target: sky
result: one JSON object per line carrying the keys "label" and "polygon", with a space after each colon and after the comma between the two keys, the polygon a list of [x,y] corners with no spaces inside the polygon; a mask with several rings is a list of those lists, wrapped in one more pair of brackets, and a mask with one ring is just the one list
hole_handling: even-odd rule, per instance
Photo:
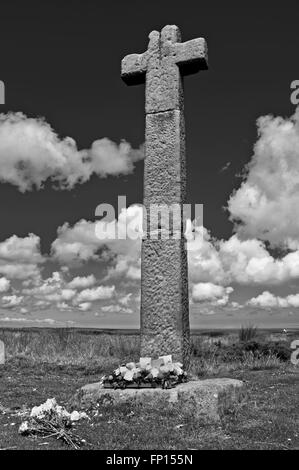
{"label": "sky", "polygon": [[120,77],[120,62],[126,54],[146,51],[149,33],[168,24],[178,24],[184,41],[205,36],[209,51],[209,70],[185,78],[185,109],[187,149],[188,203],[204,205],[203,227],[198,227],[189,250],[190,319],[192,327],[230,327],[248,323],[270,327],[299,327],[299,110],[291,100],[291,83],[299,77],[297,20],[298,2],[287,0],[283,3],[216,1],[202,2],[150,1],[123,1],[99,2],[94,0],[34,1],[19,2],[3,0],[1,4],[0,27],[1,79],[5,85],[5,104],[0,104],[0,326],[38,326],[139,327],[140,304],[140,241],[110,240],[104,242],[96,237],[95,209],[99,204],[110,203],[117,209],[118,196],[126,195],[127,207],[112,224],[124,228],[129,221],[139,221],[143,193],[144,123],[144,85],[127,87]]}

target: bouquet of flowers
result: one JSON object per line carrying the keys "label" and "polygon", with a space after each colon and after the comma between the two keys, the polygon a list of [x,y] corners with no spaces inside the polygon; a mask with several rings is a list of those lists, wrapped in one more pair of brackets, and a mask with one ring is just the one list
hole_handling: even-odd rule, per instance
{"label": "bouquet of flowers", "polygon": [[162,356],[153,361],[151,358],[140,358],[139,363],[130,362],[119,367],[110,374],[103,377],[101,381],[104,388],[151,388],[161,387],[165,389],[175,387],[176,385],[187,381],[187,373],[182,368],[182,364],[178,362],[172,362],[172,356]]}
{"label": "bouquet of flowers", "polygon": [[22,435],[39,435],[42,437],[55,437],[63,441],[77,450],[80,446],[82,440],[70,430],[75,421],[77,421],[83,418],[88,418],[87,414],[83,412],[74,411],[70,413],[63,407],[58,405],[55,398],[47,399],[47,401],[39,406],[32,407],[28,420],[22,422],[19,428],[19,433]]}

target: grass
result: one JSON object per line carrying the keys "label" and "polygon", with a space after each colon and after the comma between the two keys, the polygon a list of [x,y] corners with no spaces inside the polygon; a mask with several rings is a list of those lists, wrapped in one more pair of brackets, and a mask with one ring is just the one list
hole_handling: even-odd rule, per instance
{"label": "grass", "polygon": [[[148,406],[130,408],[126,405],[118,405],[111,410],[103,408],[91,413],[91,421],[76,424],[74,432],[86,441],[83,448],[88,449],[277,449],[299,449],[298,422],[299,394],[298,367],[291,365],[286,356],[277,354],[284,346],[283,353],[287,350],[289,343],[283,345],[278,342],[274,345],[259,333],[249,341],[240,340],[238,333],[231,335],[226,343],[209,344],[209,335],[193,337],[193,352],[190,371],[200,378],[229,376],[245,381],[247,393],[242,402],[230,409],[217,425],[196,422],[175,406],[170,410],[159,409]],[[19,436],[17,430],[22,420],[20,413],[23,407],[30,408],[43,402],[48,398],[55,397],[59,404],[65,405],[78,388],[87,383],[98,381],[103,374],[108,372],[124,360],[138,358],[138,337],[134,335],[87,335],[68,330],[63,332],[20,332],[16,335],[6,331],[6,337],[0,336],[6,343],[7,363],[0,367],[0,449],[63,449],[65,445],[56,440]]]}
{"label": "grass", "polygon": [[243,326],[240,328],[239,335],[239,340],[244,342],[245,341],[252,341],[257,335],[257,327],[253,325],[249,325],[247,326]]}
{"label": "grass", "polygon": [[0,338],[4,343],[6,347],[6,355],[8,359],[13,358],[20,358],[24,357],[33,361],[49,363],[66,364],[86,365],[94,362],[99,363],[107,362],[107,358],[114,358],[116,363],[127,358],[137,358],[139,346],[139,339],[138,335],[114,335],[106,334],[96,335],[92,333],[88,334],[75,330],[70,329],[28,330],[15,331],[11,329],[3,329],[0,333]]}

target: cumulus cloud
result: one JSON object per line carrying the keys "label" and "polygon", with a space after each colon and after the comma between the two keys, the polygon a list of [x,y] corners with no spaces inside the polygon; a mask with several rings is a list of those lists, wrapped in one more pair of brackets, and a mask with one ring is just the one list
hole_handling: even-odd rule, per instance
{"label": "cumulus cloud", "polygon": [[62,311],[71,310],[72,307],[68,304],[65,302],[58,302],[57,304],[57,308]]}
{"label": "cumulus cloud", "polygon": [[124,296],[120,298],[119,299],[119,303],[122,305],[127,306],[130,302],[132,298],[132,293],[129,293]]}
{"label": "cumulus cloud", "polygon": [[39,278],[33,283],[33,287],[30,287],[30,283],[26,282],[26,286],[22,290],[22,294],[29,302],[33,302],[34,306],[44,308],[48,307],[54,303],[61,310],[66,310],[66,303],[72,300],[77,295],[77,290],[70,288],[68,284],[63,277],[62,272],[54,271],[51,276],[45,279]]}
{"label": "cumulus cloud", "polygon": [[77,304],[81,304],[84,302],[93,302],[99,300],[104,300],[112,298],[115,292],[115,287],[114,285],[112,286],[100,286],[92,288],[82,290],[76,297],[75,301]]}
{"label": "cumulus cloud", "polygon": [[0,274],[1,274],[10,279],[18,279],[35,278],[40,275],[40,271],[39,264],[43,263],[44,259],[40,252],[40,238],[31,233],[26,237],[22,238],[14,235],[2,242],[0,242]]}
{"label": "cumulus cloud", "polygon": [[101,309],[103,312],[108,313],[121,313],[132,314],[133,312],[134,311],[130,308],[121,306],[117,304],[109,304],[111,305],[102,306]]}
{"label": "cumulus cloud", "polygon": [[[110,286],[102,285],[94,286],[96,282],[94,275],[86,276],[77,276],[68,282],[64,276],[64,272],[54,271],[51,276],[45,279],[41,277],[32,282],[27,281],[23,283],[24,287],[20,291],[26,302],[37,308],[46,308],[51,306],[55,306],[62,311],[71,309],[77,307],[81,310],[89,310],[88,304],[96,301],[100,301],[110,299],[115,295],[115,285]],[[93,286],[95,287],[85,287],[87,286]]]}
{"label": "cumulus cloud", "polygon": [[262,284],[279,284],[299,277],[299,251],[294,251],[280,258],[274,258],[267,249],[264,242],[256,239],[241,240],[237,234],[235,234],[227,240],[219,240],[213,239],[207,230],[201,227],[197,229],[195,239],[191,241],[192,247],[188,254],[189,274],[189,278],[192,283],[205,282],[211,282],[223,285],[228,285],[232,283],[247,284],[255,285]]}
{"label": "cumulus cloud", "polygon": [[207,282],[211,282],[219,284],[224,284],[229,282],[220,257],[219,250],[219,245],[216,239],[212,238],[208,230],[203,227],[198,227],[195,231],[195,236],[192,240],[188,242],[188,260],[189,278],[192,283]]}
{"label": "cumulus cloud", "polygon": [[30,233],[27,237],[21,238],[13,234],[11,237],[0,243],[0,258],[5,259],[11,261],[16,261],[19,263],[25,262],[38,263],[44,261],[40,253],[40,238],[34,234]]}
{"label": "cumulus cloud", "polygon": [[233,287],[225,287],[208,282],[204,283],[194,284],[192,288],[192,298],[193,302],[199,302],[212,301],[216,305],[227,305],[229,298],[229,294],[233,292]]}
{"label": "cumulus cloud", "polygon": [[85,183],[93,174],[103,177],[131,173],[134,168],[134,162],[143,158],[144,154],[143,148],[133,149],[129,143],[123,141],[118,145],[107,138],[98,139],[92,143],[90,149],[78,150],[75,140],[70,137],[60,138],[46,121],[41,118],[30,118],[20,112],[0,115],[0,180],[14,185],[22,192],[32,190],[32,188],[41,189],[47,180],[51,180],[58,189],[71,189],[77,184]]}
{"label": "cumulus cloud", "polygon": [[3,322],[11,322],[34,323],[39,323],[43,324],[43,323],[52,325],[58,323],[53,319],[49,318],[41,319],[38,318],[32,319],[21,317],[22,318],[10,317],[0,317],[0,321]]}
{"label": "cumulus cloud", "polygon": [[299,118],[299,107],[291,118],[274,117],[270,115],[261,117],[257,120],[258,134],[258,139],[254,147],[254,154],[248,166],[244,181],[239,189],[233,193],[228,202],[228,208],[231,218],[235,223],[235,227],[239,235],[244,238],[256,238],[269,241],[273,246],[285,246],[292,249],[299,249]]}
{"label": "cumulus cloud", "polygon": [[8,289],[9,291],[10,285],[10,281],[4,277],[1,277],[0,280],[0,293],[7,292]]}
{"label": "cumulus cloud", "polygon": [[[122,210],[118,218],[108,223],[100,221],[87,221],[83,219],[78,222],[72,227],[67,223],[57,229],[57,238],[52,242],[51,253],[53,258],[62,264],[73,264],[86,262],[90,260],[100,261],[104,259],[107,263],[107,273],[106,280],[114,278],[121,278],[136,281],[140,281],[141,269],[140,259],[141,249],[141,238],[133,239],[109,238],[109,234],[113,233],[124,234],[127,227],[131,230],[135,227],[138,229],[142,220],[142,209],[139,205],[134,205]],[[107,233],[107,239],[96,236],[100,233]]]}
{"label": "cumulus cloud", "polygon": [[81,311],[86,311],[90,310],[92,305],[91,302],[83,302],[79,304],[78,307]]}
{"label": "cumulus cloud", "polygon": [[292,294],[285,297],[276,296],[268,291],[264,291],[263,293],[258,296],[253,298],[248,301],[248,305],[255,307],[268,308],[287,308],[291,307],[298,308],[299,306],[299,294]]}
{"label": "cumulus cloud", "polygon": [[78,276],[74,278],[68,283],[68,287],[71,289],[78,289],[78,290],[90,287],[96,284],[96,279],[94,275],[93,274],[85,277],[83,276]]}
{"label": "cumulus cloud", "polygon": [[5,308],[12,308],[16,306],[20,305],[23,300],[23,296],[18,296],[14,294],[13,295],[5,296],[2,297],[2,307]]}
{"label": "cumulus cloud", "polygon": [[57,260],[61,263],[72,263],[86,261],[99,258],[98,251],[103,244],[103,242],[98,239],[95,234],[95,230],[96,222],[88,221],[82,219],[72,227],[67,223],[57,229],[57,238],[53,241],[51,249],[53,258]]}
{"label": "cumulus cloud", "polygon": [[19,279],[21,280],[29,278],[34,278],[40,276],[40,271],[39,267],[35,264],[27,263],[29,264],[21,263],[10,263],[4,262],[0,259],[0,274],[4,275],[10,279]]}
{"label": "cumulus cloud", "polygon": [[251,306],[257,307],[257,306],[265,308],[273,307],[277,307],[278,306],[277,297],[275,296],[271,293],[267,291],[264,291],[263,293],[256,297],[249,300],[247,303]]}

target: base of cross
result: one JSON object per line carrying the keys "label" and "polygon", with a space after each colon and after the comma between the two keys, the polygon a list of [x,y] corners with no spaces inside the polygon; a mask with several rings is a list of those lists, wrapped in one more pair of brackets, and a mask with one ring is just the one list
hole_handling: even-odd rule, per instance
{"label": "base of cross", "polygon": [[124,389],[118,388],[105,388],[103,382],[99,382],[86,385],[79,389],[69,402],[69,407],[79,410],[109,408],[113,409],[119,405],[126,403],[133,410],[136,405],[158,409],[171,411],[175,406],[182,414],[186,413],[194,421],[220,422],[219,421],[226,410],[230,410],[240,402],[244,396],[245,392],[245,388],[243,382],[235,379],[223,378],[215,378],[217,379],[193,380],[179,384],[172,388],[151,387],[145,388],[138,388],[128,387]]}

